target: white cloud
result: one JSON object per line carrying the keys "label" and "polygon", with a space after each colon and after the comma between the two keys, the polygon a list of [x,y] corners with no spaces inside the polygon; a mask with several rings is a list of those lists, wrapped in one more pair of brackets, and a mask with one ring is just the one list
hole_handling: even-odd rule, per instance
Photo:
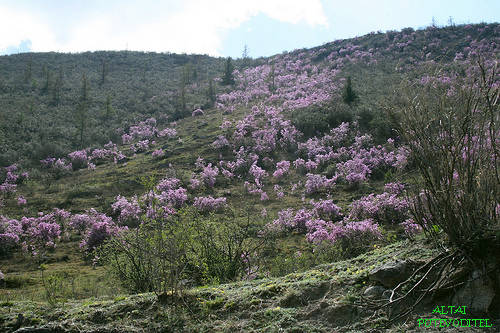
{"label": "white cloud", "polygon": [[53,49],[56,47],[54,36],[50,28],[46,23],[42,22],[30,13],[26,12],[22,12],[3,7],[0,6],[0,50],[6,49],[10,46],[17,45],[24,40],[31,40],[33,50],[43,51]]}
{"label": "white cloud", "polygon": [[[58,51],[75,52],[91,50],[123,50],[127,45],[130,50],[206,53],[212,55],[218,55],[226,32],[239,26],[244,22],[261,13],[279,21],[295,24],[301,22],[314,26],[329,26],[320,0],[258,0],[250,1],[236,0],[232,1],[214,0],[186,0],[160,4],[154,3],[148,7],[141,2],[118,2],[112,5],[97,3],[100,8],[90,8],[83,12],[79,11],[73,20],[67,18],[56,20],[57,15],[44,13],[38,10],[0,8],[0,50],[12,45],[17,45],[21,40],[31,39],[33,51]],[[58,8],[58,14],[63,10]]]}

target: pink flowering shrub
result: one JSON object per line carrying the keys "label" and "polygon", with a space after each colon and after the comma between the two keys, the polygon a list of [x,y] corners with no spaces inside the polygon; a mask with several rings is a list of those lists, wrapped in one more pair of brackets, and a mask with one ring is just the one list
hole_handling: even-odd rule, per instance
{"label": "pink flowering shrub", "polygon": [[52,169],[54,174],[56,178],[58,178],[64,175],[71,173],[72,169],[73,169],[72,164],[63,159],[57,159],[54,163]]}
{"label": "pink flowering shrub", "polygon": [[307,194],[311,194],[326,190],[327,191],[332,188],[335,184],[338,177],[334,177],[330,179],[323,175],[313,174],[309,173],[306,175],[307,179],[305,184],[306,192]]}
{"label": "pink flowering shrub", "polygon": [[[379,195],[371,194],[353,202],[350,206],[351,208],[349,215],[349,219],[365,219],[370,218],[382,224],[391,224],[393,225],[401,223],[409,217],[409,204],[407,200],[398,196],[398,194],[385,192]],[[397,186],[393,184],[390,184],[389,189]]]}
{"label": "pink flowering shrub", "polygon": [[0,193],[4,194],[8,194],[15,193],[17,188],[17,186],[16,184],[4,183],[2,184],[0,184]]}
{"label": "pink flowering shrub", "polygon": [[150,141],[146,139],[147,140],[142,140],[136,143],[129,148],[135,153],[138,153],[146,151],[149,147],[150,143]]}
{"label": "pink flowering shrub", "polygon": [[416,223],[415,222],[413,219],[410,218],[400,223],[403,228],[405,233],[408,237],[412,237],[416,234],[422,231],[422,227]]}
{"label": "pink flowering shrub", "polygon": [[129,133],[131,137],[138,139],[148,139],[152,137],[153,137],[157,130],[156,129],[156,119],[152,118],[147,119],[147,120],[131,126],[129,130]]}
{"label": "pink flowering shrub", "polygon": [[[6,173],[5,178],[2,185],[0,183],[0,194],[7,194],[16,193],[17,185],[23,183],[29,176],[27,172],[23,172],[20,176],[18,173],[18,168],[17,163],[4,168]],[[0,175],[1,178],[1,172]]]}
{"label": "pink flowering shrub", "polygon": [[325,200],[321,199],[317,201],[313,200],[310,200],[310,204],[314,207],[314,211],[316,215],[322,218],[329,220],[334,220],[340,217],[341,215],[341,208],[334,203],[333,200],[329,199]]}
{"label": "pink flowering shrub", "polygon": [[19,176],[13,172],[11,171],[7,171],[6,177],[4,181],[6,183],[10,183],[14,184],[17,183]]}
{"label": "pink flowering shrub", "polygon": [[50,157],[45,158],[47,159],[40,160],[40,164],[41,163],[43,167],[47,168],[51,168],[55,162],[56,160],[56,158]]}
{"label": "pink flowering shrub", "polygon": [[154,150],[152,153],[153,158],[161,158],[165,156],[165,152],[161,149],[156,149],[158,150]]}
{"label": "pink flowering shrub", "polygon": [[177,178],[172,177],[170,178],[166,178],[162,179],[156,187],[157,190],[159,191],[163,191],[172,190],[178,188],[180,185],[180,180]]}
{"label": "pink flowering shrub", "polygon": [[278,199],[282,199],[284,196],[284,192],[282,187],[278,185],[274,185],[273,189],[274,189],[275,192]]}
{"label": "pink flowering shrub", "polygon": [[184,205],[188,198],[187,194],[187,190],[185,188],[179,187],[181,188],[173,189],[168,189],[164,191],[161,192],[157,197],[162,204],[174,207],[180,207]]}
{"label": "pink flowering shrub", "polygon": [[340,174],[349,184],[358,184],[364,181],[366,181],[371,172],[370,168],[365,164],[361,158],[355,158],[350,160],[343,163],[338,163],[337,168]]}
{"label": "pink flowering shrub", "polygon": [[223,168],[221,168],[221,174],[227,179],[231,179],[235,177],[235,174],[232,172]]}
{"label": "pink flowering shrub", "polygon": [[176,129],[170,128],[166,128],[161,131],[158,132],[158,137],[162,137],[173,138],[177,136],[177,132]]}
{"label": "pink flowering shrub", "polygon": [[171,215],[175,215],[177,211],[173,208],[172,208],[170,204],[164,205],[149,204],[146,209],[146,211],[145,215],[148,219],[158,221],[164,221],[170,217]]}
{"label": "pink flowering shrub", "polygon": [[201,186],[201,184],[200,180],[195,177],[191,177],[193,178],[190,178],[190,182],[189,187],[194,190],[197,189]]}
{"label": "pink flowering shrub", "polygon": [[212,143],[212,147],[216,149],[220,149],[228,147],[230,147],[230,144],[226,137],[223,135],[219,135],[216,140]]}
{"label": "pink flowering shrub", "polygon": [[70,219],[69,223],[69,227],[73,230],[79,233],[81,233],[85,231],[92,223],[92,218],[87,214],[73,214]]}
{"label": "pink flowering shrub", "polygon": [[46,251],[56,247],[56,241],[60,238],[61,230],[60,225],[52,220],[51,216],[41,216],[37,219],[33,219],[31,224],[30,224],[25,232],[26,237],[24,239],[23,245],[25,249],[29,251],[33,256],[41,258],[44,256]]}
{"label": "pink flowering shrub", "polygon": [[15,163],[9,166],[5,167],[5,169],[7,172],[11,172],[11,173],[18,170],[18,165]]}
{"label": "pink flowering shrub", "polygon": [[122,135],[122,144],[128,144],[132,142],[133,140],[133,136],[125,133],[125,134]]}
{"label": "pink flowering shrub", "polygon": [[250,168],[249,172],[250,176],[251,174],[255,179],[260,181],[263,178],[268,176],[267,172],[263,169],[258,166],[257,167],[257,163],[253,163]]}
{"label": "pink flowering shrub", "polygon": [[280,178],[287,173],[288,173],[290,166],[290,162],[288,161],[281,161],[276,164],[276,170],[273,174],[273,177],[278,178]]}
{"label": "pink flowering shrub", "polygon": [[75,151],[68,154],[68,157],[70,160],[74,171],[75,170],[81,169],[87,167],[88,160],[87,151],[83,150],[79,150],[81,151]]}
{"label": "pink flowering shrub", "polygon": [[139,204],[138,200],[136,196],[132,197],[130,200],[120,195],[118,195],[115,200],[116,200],[111,206],[114,213],[118,213],[118,221],[123,225],[131,226],[135,226],[139,225],[140,217],[143,212]]}
{"label": "pink flowering shrub", "polygon": [[17,200],[17,204],[20,206],[26,205],[27,204],[27,200],[22,196],[18,196]]}
{"label": "pink flowering shrub", "polygon": [[106,219],[94,220],[92,224],[88,228],[80,244],[80,248],[84,251],[84,253],[87,258],[91,257],[95,249],[104,244],[108,240],[117,235],[121,230],[127,230],[127,227],[119,227],[114,224],[110,218]]}
{"label": "pink flowering shrub", "polygon": [[[10,219],[0,216],[0,243],[8,243],[11,247],[14,245],[22,245],[23,250],[29,253],[40,261],[44,259],[46,252],[56,247],[56,243],[62,236],[66,236],[65,234],[70,213],[66,211],[57,208],[47,214],[40,212],[37,217],[22,217],[20,220]],[[4,246],[0,244],[0,247]]]}
{"label": "pink flowering shrub", "polygon": [[366,237],[369,238],[380,238],[381,236],[378,225],[371,219],[367,219],[359,221],[354,221],[346,220],[334,223],[320,219],[311,219],[306,225],[308,232],[306,236],[307,240],[316,244],[320,244],[324,242],[331,243],[341,242],[343,250],[353,246],[353,242],[364,241]]}
{"label": "pink flowering shrub", "polygon": [[23,232],[21,223],[17,220],[8,218],[0,215],[0,256],[10,255],[15,248],[19,245]]}
{"label": "pink flowering shrub", "polygon": [[194,199],[193,206],[195,207],[202,212],[215,211],[219,210],[225,207],[226,203],[226,199],[225,197],[213,198],[212,196],[209,196],[205,197],[195,197]]}
{"label": "pink flowering shrub", "polygon": [[202,180],[207,187],[213,187],[215,184],[217,175],[219,174],[219,168],[216,166],[212,166],[211,162],[209,164],[203,167],[203,171],[200,175]]}
{"label": "pink flowering shrub", "polygon": [[103,149],[98,148],[93,150],[89,158],[89,165],[92,160],[94,167],[90,166],[89,169],[95,169],[95,163],[101,163],[108,160],[112,160],[116,165],[120,161],[126,160],[126,156],[120,151],[118,149],[117,145],[111,142],[105,144]]}

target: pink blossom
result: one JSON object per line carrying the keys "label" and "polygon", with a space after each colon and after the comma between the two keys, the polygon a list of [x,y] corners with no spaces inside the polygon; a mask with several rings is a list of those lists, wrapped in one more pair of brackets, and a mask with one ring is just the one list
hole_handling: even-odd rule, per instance
{"label": "pink blossom", "polygon": [[25,205],[27,204],[27,200],[22,196],[18,196],[17,201],[17,203],[20,207],[21,205]]}
{"label": "pink blossom", "polygon": [[226,204],[226,199],[225,197],[213,198],[212,196],[209,196],[205,197],[198,197],[194,198],[194,202],[193,205],[198,209],[201,211],[213,211],[222,209]]}

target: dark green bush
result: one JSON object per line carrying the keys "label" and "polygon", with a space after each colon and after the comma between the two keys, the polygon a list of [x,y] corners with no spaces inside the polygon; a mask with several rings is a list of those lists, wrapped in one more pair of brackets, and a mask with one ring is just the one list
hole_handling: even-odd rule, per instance
{"label": "dark green bush", "polygon": [[353,111],[339,100],[334,100],[328,104],[318,105],[296,110],[292,114],[291,119],[294,126],[304,134],[306,138],[308,138],[328,132],[329,130],[338,126],[343,122],[352,122],[354,118]]}
{"label": "dark green bush", "polygon": [[228,282],[241,276],[244,272],[245,265],[242,259],[242,254],[248,252],[250,238],[255,232],[248,223],[240,223],[225,216],[203,215],[192,209],[184,209],[166,219],[149,219],[144,216],[144,223],[137,228],[124,233],[108,242],[101,250],[100,255],[111,271],[129,291],[134,292],[154,291],[159,294],[167,292],[180,293],[186,284],[196,285]]}

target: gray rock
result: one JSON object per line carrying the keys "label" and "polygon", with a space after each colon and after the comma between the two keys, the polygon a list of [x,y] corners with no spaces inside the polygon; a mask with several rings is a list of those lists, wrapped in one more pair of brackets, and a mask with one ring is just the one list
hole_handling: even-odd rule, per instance
{"label": "gray rock", "polygon": [[472,273],[470,279],[462,288],[460,288],[453,298],[452,303],[467,307],[467,312],[476,313],[480,313],[482,314],[487,312],[495,296],[495,292],[493,282],[486,276],[477,270]]}
{"label": "gray rock", "polygon": [[407,262],[403,261],[398,261],[396,262],[390,262],[383,265],[371,271],[369,277],[371,281],[377,282],[381,284],[387,288],[392,288],[409,277],[411,272],[411,270]]}
{"label": "gray rock", "polygon": [[350,304],[342,304],[338,303],[340,304],[335,304],[327,308],[325,315],[326,319],[332,324],[339,326],[354,322],[358,319],[358,313],[357,308]]}
{"label": "gray rock", "polygon": [[384,287],[380,286],[370,286],[365,290],[363,294],[365,297],[374,298],[380,298],[386,290]]}

